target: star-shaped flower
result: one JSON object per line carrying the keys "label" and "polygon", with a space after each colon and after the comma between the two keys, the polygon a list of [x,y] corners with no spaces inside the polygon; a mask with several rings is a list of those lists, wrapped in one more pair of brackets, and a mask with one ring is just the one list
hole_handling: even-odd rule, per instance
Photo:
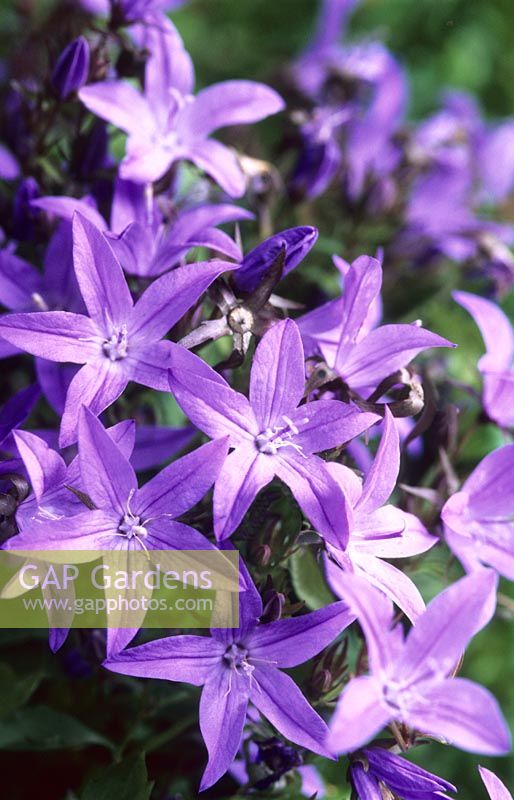
{"label": "star-shaped flower", "polygon": [[391,601],[360,577],[347,575],[343,599],[357,616],[366,638],[370,675],[353,678],[343,692],[330,725],[329,746],[337,753],[351,752],[365,744],[390,722],[397,721],[431,736],[443,739],[464,750],[497,756],[509,752],[511,745],[510,733],[496,701],[486,689],[466,679],[451,677],[471,638],[488,623],[494,611],[497,577],[492,570],[485,570],[461,579],[433,599],[405,639],[401,626],[393,627],[394,614]]}
{"label": "star-shaped flower", "polygon": [[348,534],[344,494],[327,469],[324,461],[314,454],[340,445],[363,432],[379,419],[377,415],[361,412],[355,406],[332,400],[322,400],[300,405],[305,389],[304,353],[298,328],[291,319],[274,325],[264,336],[256,349],[251,370],[249,399],[232,389],[221,376],[198,357],[182,348],[175,348],[171,358],[170,386],[179,404],[198,428],[214,439],[228,435],[232,450],[223,467],[214,490],[214,530],[218,540],[227,539],[237,527],[259,491],[276,476],[289,486],[302,510],[317,530],[336,546],[346,546]]}
{"label": "star-shaped flower", "polygon": [[156,640],[125,651],[107,659],[103,664],[111,671],[134,676],[184,682],[203,687],[200,703],[200,728],[209,753],[209,760],[202,779],[200,790],[208,789],[223,776],[236,756],[242,740],[248,704],[252,703],[284,736],[299,745],[327,757],[332,756],[323,744],[327,731],[324,721],[311,707],[292,679],[280,670],[300,664],[316,655],[355,619],[342,601],[308,614],[267,624],[258,624],[263,611],[262,601],[243,564],[242,569],[246,590],[240,594],[239,629],[212,629],[210,637],[182,635]]}
{"label": "star-shaped flower", "polygon": [[151,183],[162,177],[176,161],[189,160],[206,172],[231,196],[241,196],[245,189],[245,180],[234,153],[226,146],[208,137],[216,130],[222,127],[255,122],[284,109],[284,102],[275,91],[262,84],[250,81],[228,81],[208,87],[193,97],[194,73],[190,58],[177,31],[169,20],[163,18],[162,23],[149,30],[147,46],[150,53],[145,70],[145,89],[143,94],[130,84],[122,81],[107,81],[87,86],[80,90],[79,97],[90,111],[125,131],[128,135],[126,155],[120,167],[120,177],[143,183]]}
{"label": "star-shaped flower", "polygon": [[99,414],[119,397],[130,380],[161,391],[168,388],[166,365],[174,344],[161,339],[200,296],[217,276],[235,265],[217,260],[187,265],[159,278],[134,303],[121,267],[101,232],[77,213],[73,225],[75,273],[89,316],[61,311],[13,314],[0,318],[0,334],[9,342],[34,355],[54,361],[84,365],[74,377],[69,387],[61,426],[60,445],[67,446],[76,440],[79,407],[86,404],[95,414]]}

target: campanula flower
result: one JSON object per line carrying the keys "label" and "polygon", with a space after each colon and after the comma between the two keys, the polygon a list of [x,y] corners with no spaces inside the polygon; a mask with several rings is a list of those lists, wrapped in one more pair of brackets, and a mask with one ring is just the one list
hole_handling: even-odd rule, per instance
{"label": "campanula flower", "polygon": [[494,612],[497,577],[492,570],[485,570],[455,582],[435,598],[405,638],[401,626],[393,627],[394,614],[392,602],[361,578],[348,575],[344,585],[344,600],[357,616],[366,638],[370,675],[353,678],[342,693],[330,725],[331,731],[328,744],[337,753],[351,752],[364,745],[392,721],[396,721],[467,751],[495,755],[507,753],[511,746],[510,733],[496,701],[486,689],[466,679],[451,676],[470,640],[490,619]]}
{"label": "campanula flower", "polygon": [[142,183],[150,183],[162,177],[175,162],[189,159],[200,169],[205,171],[231,196],[241,196],[245,189],[245,180],[234,153],[224,145],[209,136],[220,127],[256,122],[283,109],[283,101],[275,91],[261,84],[250,81],[228,81],[206,88],[193,97],[194,73],[190,59],[184,48],[181,38],[169,20],[164,20],[151,34],[154,38],[146,68],[144,94],[124,81],[108,81],[90,85],[80,90],[79,97],[90,111],[120,128],[128,134],[126,155],[120,167],[120,177]]}
{"label": "campanula flower", "polygon": [[449,796],[445,792],[457,792],[456,788],[450,783],[427,771],[413,763],[381,747],[365,748],[351,761],[350,774],[351,779],[356,795],[356,800],[380,800],[384,795],[381,789],[388,790],[401,800],[443,800]]}
{"label": "campanula flower", "polygon": [[215,260],[179,268],[155,281],[134,304],[120,265],[102,233],[77,213],[73,227],[75,272],[89,316],[59,311],[7,315],[0,319],[0,333],[7,341],[33,354],[50,360],[84,365],[76,374],[69,386],[61,428],[60,445],[65,446],[75,442],[80,404],[86,404],[97,415],[119,397],[129,381],[133,380],[151,388],[163,390],[167,387],[167,362],[174,344],[161,339],[199,297],[218,275],[234,266],[230,263]]}
{"label": "campanula flower", "polygon": [[228,538],[238,526],[259,491],[276,476],[288,485],[300,507],[316,529],[334,544],[345,546],[348,538],[348,526],[343,492],[329,473],[324,462],[314,453],[337,446],[360,434],[378,420],[377,415],[361,412],[356,407],[334,400],[322,400],[300,405],[305,389],[304,355],[298,328],[291,319],[273,325],[258,345],[252,364],[249,399],[232,389],[223,378],[198,357],[182,348],[174,350],[171,360],[170,386],[179,404],[198,428],[214,439],[228,435],[232,451],[226,460],[214,489],[214,531],[219,541]]}
{"label": "campanula flower", "polygon": [[315,656],[335,638],[354,619],[343,602],[337,602],[317,611],[267,624],[258,624],[263,610],[261,598],[244,569],[246,588],[240,595],[239,629],[211,629],[211,637],[182,635],[159,639],[124,651],[106,660],[103,665],[112,671],[127,675],[184,682],[203,687],[200,703],[200,729],[209,753],[209,760],[203,775],[200,790],[206,789],[218,781],[229,768],[240,748],[249,702],[287,739],[318,754],[331,757],[323,743],[327,730],[324,721],[311,707],[292,679],[280,670],[298,665]]}
{"label": "campanula flower", "polygon": [[89,73],[90,55],[89,45],[86,39],[82,35],[69,44],[61,54],[53,69],[51,77],[51,82],[58,95],[62,100],[66,100],[71,94],[79,89],[87,82]]}

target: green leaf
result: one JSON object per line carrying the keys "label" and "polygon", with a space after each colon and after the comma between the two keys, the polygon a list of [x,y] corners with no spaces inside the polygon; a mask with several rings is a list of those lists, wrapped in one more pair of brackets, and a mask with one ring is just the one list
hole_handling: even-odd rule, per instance
{"label": "green leaf", "polygon": [[89,778],[80,796],[80,800],[139,800],[149,800],[153,784],[148,778],[144,754],[129,757],[117,764],[104,768]]}
{"label": "green leaf", "polygon": [[20,676],[7,664],[0,663],[0,719],[7,717],[27,702],[42,680],[45,674],[41,671]]}
{"label": "green leaf", "polygon": [[0,722],[0,749],[14,751],[22,750],[35,751],[47,751],[65,749],[83,748],[92,745],[99,745],[112,749],[113,745],[103,736],[92,730],[70,715],[57,711],[45,706],[37,706],[19,710],[7,720]]}
{"label": "green leaf", "polygon": [[310,610],[316,610],[334,602],[334,597],[328,587],[325,580],[320,567],[312,551],[307,548],[299,550],[290,557],[290,567],[292,582],[296,593],[300,600],[303,600]]}

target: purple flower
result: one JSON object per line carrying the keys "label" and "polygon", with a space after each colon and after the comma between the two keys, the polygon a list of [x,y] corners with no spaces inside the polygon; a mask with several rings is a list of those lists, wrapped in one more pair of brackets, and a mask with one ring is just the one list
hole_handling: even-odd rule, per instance
{"label": "purple flower", "polygon": [[61,447],[75,442],[80,404],[85,404],[97,415],[118,398],[131,380],[158,390],[168,389],[167,362],[175,344],[161,339],[220,273],[234,266],[226,262],[214,261],[185,266],[163,276],[153,283],[134,304],[120,265],[100,231],[78,214],[73,223],[75,272],[89,316],[57,311],[8,315],[0,319],[0,333],[7,341],[37,356],[58,362],[68,362],[85,365],[76,373],[68,389],[60,436]]}
{"label": "purple flower", "polygon": [[332,400],[323,400],[300,405],[305,389],[304,355],[298,328],[291,319],[274,325],[263,337],[256,350],[251,369],[249,400],[231,388],[222,377],[196,356],[182,348],[175,349],[171,358],[170,386],[179,404],[198,428],[212,438],[229,436],[232,451],[224,464],[214,489],[214,530],[218,540],[227,539],[237,527],[259,491],[276,476],[288,485],[304,513],[318,531],[334,544],[344,547],[349,536],[343,492],[329,473],[324,462],[313,453],[336,447],[361,433],[379,419],[376,415],[360,412],[356,407]]}
{"label": "purple flower", "polygon": [[442,509],[441,516],[444,523],[446,541],[467,571],[477,571],[484,565],[492,567],[507,579],[514,580],[514,489],[512,481],[512,471],[514,467],[514,443],[500,448],[486,456],[478,465],[464,483],[460,491],[450,497]]}
{"label": "purple flower", "polygon": [[448,797],[446,792],[457,792],[456,788],[450,783],[412,763],[380,747],[362,749],[352,761],[350,770],[351,780],[357,796],[356,800],[379,800],[383,797],[382,786],[402,800],[441,800]]}
{"label": "purple flower", "polygon": [[[209,489],[218,473],[227,451],[227,439],[207,444],[168,466],[146,484],[139,489],[135,472],[122,448],[104,429],[100,421],[83,406],[79,424],[79,460],[81,484],[94,505],[94,510],[87,510],[68,516],[60,516],[55,506],[43,516],[39,505],[37,515],[3,546],[7,549],[36,550],[146,550],[150,549],[183,550],[200,550],[213,549],[213,545],[198,531],[175,520],[199,501]],[[59,455],[47,448],[46,452],[39,446],[31,452],[35,437],[28,438],[26,434],[19,437],[19,443],[30,471],[38,503],[47,502],[53,486],[61,497],[65,477],[69,479],[70,475]],[[136,628],[108,629],[108,653],[125,646],[135,635]]]}
{"label": "purple flower", "polygon": [[46,196],[36,200],[31,204],[53,216],[70,221],[77,210],[110,238],[110,244],[126,273],[146,277],[157,277],[178,264],[193,247],[206,247],[221,253],[236,261],[242,260],[242,253],[237,244],[225,233],[216,229],[217,225],[231,221],[253,219],[253,214],[233,204],[201,205],[180,211],[171,222],[165,222],[156,202],[152,201],[150,209],[147,200],[148,194],[142,184],[116,179],[110,222],[110,232],[106,222],[87,197],[81,199],[59,196]]}
{"label": "purple flower", "polygon": [[208,136],[221,127],[255,122],[279,111],[285,106],[276,92],[262,84],[249,81],[227,81],[202,90],[195,98],[192,94],[194,78],[192,64],[179,35],[169,20],[163,20],[162,25],[148,33],[152,39],[149,43],[150,56],[146,66],[144,95],[130,84],[119,81],[109,81],[88,86],[80,90],[79,96],[89,110],[128,133],[126,155],[120,167],[120,177],[148,184],[162,177],[176,161],[189,160],[206,172],[231,196],[241,196],[245,189],[245,180],[234,153],[224,145]]}
{"label": "purple flower", "polygon": [[209,753],[209,759],[199,790],[206,789],[218,781],[229,768],[240,747],[249,701],[287,739],[318,754],[331,757],[323,742],[327,732],[326,724],[310,706],[292,679],[280,670],[300,664],[316,655],[350,624],[353,618],[342,601],[312,613],[267,624],[257,624],[263,610],[261,599],[245,570],[246,590],[240,594],[239,629],[212,629],[210,637],[182,635],[157,640],[125,651],[107,659],[104,664],[108,669],[125,675],[185,682],[203,687],[200,703],[200,728]]}
{"label": "purple flower", "polygon": [[478,368],[482,374],[484,383],[483,394],[483,403],[488,416],[502,427],[514,426],[514,334],[510,321],[501,309],[494,303],[484,298],[465,292],[453,292],[454,299],[470,313],[480,330],[487,353],[478,361]]}
{"label": "purple flower", "polygon": [[89,73],[90,57],[89,45],[86,39],[82,35],[69,44],[61,54],[52,72],[51,79],[52,84],[59,97],[63,100],[67,99],[71,94],[81,88],[87,81]]}
{"label": "purple flower", "polygon": [[[327,363],[356,392],[372,390],[385,378],[405,366],[417,355],[424,350],[433,347],[455,347],[451,342],[415,324],[392,324],[370,329],[376,320],[375,311],[382,284],[382,266],[377,259],[362,255],[351,264],[344,279],[344,295],[340,301],[332,301],[327,308],[318,309],[299,319],[298,323],[309,344],[314,340],[318,342],[319,348]],[[337,341],[334,347],[333,332],[337,324]]]}
{"label": "purple flower", "polygon": [[357,576],[347,576],[344,587],[344,599],[358,618],[366,639],[370,674],[352,679],[342,694],[331,722],[329,746],[338,753],[354,751],[366,743],[391,721],[398,721],[427,735],[442,739],[467,751],[495,755],[503,754],[511,750],[510,734],[497,703],[490,693],[482,687],[466,679],[450,677],[471,638],[488,622],[494,612],[497,577],[494,572],[485,570],[459,580],[436,597],[419,618],[405,639],[401,626],[393,627],[394,614],[391,602],[377,590]]}
{"label": "purple flower", "polygon": [[425,609],[425,604],[416,586],[403,571],[381,559],[386,558],[397,559],[416,555],[426,551],[438,542],[437,537],[431,536],[418,519],[414,515],[404,512],[390,504],[385,505],[395,487],[400,467],[399,433],[394,419],[386,406],[386,412],[382,437],[375,459],[363,483],[349,467],[335,462],[327,463],[327,469],[343,490],[347,499],[346,510],[350,532],[348,543],[344,550],[328,545],[325,564],[328,583],[337,596],[344,597],[346,573],[357,573],[384,592],[414,622]]}
{"label": "purple flower", "polygon": [[491,799],[492,800],[512,800],[512,796],[511,794],[501,780],[491,771],[483,767],[479,766],[479,773]]}

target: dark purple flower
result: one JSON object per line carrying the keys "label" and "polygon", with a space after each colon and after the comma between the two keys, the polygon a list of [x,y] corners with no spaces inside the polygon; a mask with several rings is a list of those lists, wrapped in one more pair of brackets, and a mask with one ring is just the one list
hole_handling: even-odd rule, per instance
{"label": "dark purple flower", "polygon": [[457,792],[456,788],[450,783],[399,756],[379,747],[362,749],[351,763],[350,774],[352,783],[357,795],[357,800],[380,800],[384,796],[380,787],[386,788],[401,800],[443,800],[449,796],[445,792]]}
{"label": "dark purple flower", "polygon": [[393,720],[471,752],[495,755],[507,753],[511,746],[510,734],[497,702],[486,689],[466,679],[450,677],[472,637],[490,621],[495,609],[497,577],[493,570],[482,570],[453,584],[432,601],[405,638],[400,624],[395,626],[392,602],[361,578],[348,575],[344,585],[344,600],[357,616],[366,638],[370,675],[353,678],[342,693],[330,726],[329,746],[337,753],[352,752],[364,745]]}
{"label": "dark purple flower", "polygon": [[356,407],[334,400],[321,400],[300,405],[305,391],[304,355],[298,328],[291,319],[274,325],[263,337],[256,350],[251,370],[249,399],[232,389],[221,376],[198,357],[183,348],[175,348],[171,358],[170,386],[179,404],[198,428],[214,439],[228,435],[233,450],[227,458],[215,486],[214,497],[214,531],[219,541],[228,538],[238,526],[259,491],[276,476],[288,485],[304,513],[318,531],[337,546],[346,546],[348,536],[344,493],[329,473],[323,460],[314,454],[339,445],[357,436],[379,419],[376,415],[359,411]]}
{"label": "dark purple flower", "polygon": [[68,45],[61,54],[52,71],[51,80],[53,86],[59,97],[63,100],[67,99],[72,93],[84,86],[88,79],[90,62],[90,51],[88,42],[82,35]]}
{"label": "dark purple flower", "polygon": [[318,230],[310,226],[300,226],[279,232],[264,241],[248,253],[243,259],[235,275],[235,282],[238,288],[246,292],[252,292],[259,284],[275,262],[280,253],[284,250],[284,264],[281,277],[284,277],[302,261],[315,244],[318,237]]}
{"label": "dark purple flower", "polygon": [[200,728],[209,753],[209,761],[202,779],[200,790],[206,789],[218,781],[229,768],[240,747],[249,701],[287,739],[318,754],[330,757],[330,753],[323,744],[327,731],[325,723],[311,707],[292,679],[280,670],[300,664],[316,655],[350,624],[353,618],[342,601],[332,604],[318,611],[268,624],[257,624],[263,610],[261,599],[250,578],[244,569],[246,589],[240,595],[239,629],[212,629],[210,637],[182,635],[156,640],[125,651],[107,659],[104,664],[108,669],[125,675],[185,682],[203,687],[200,703]]}

